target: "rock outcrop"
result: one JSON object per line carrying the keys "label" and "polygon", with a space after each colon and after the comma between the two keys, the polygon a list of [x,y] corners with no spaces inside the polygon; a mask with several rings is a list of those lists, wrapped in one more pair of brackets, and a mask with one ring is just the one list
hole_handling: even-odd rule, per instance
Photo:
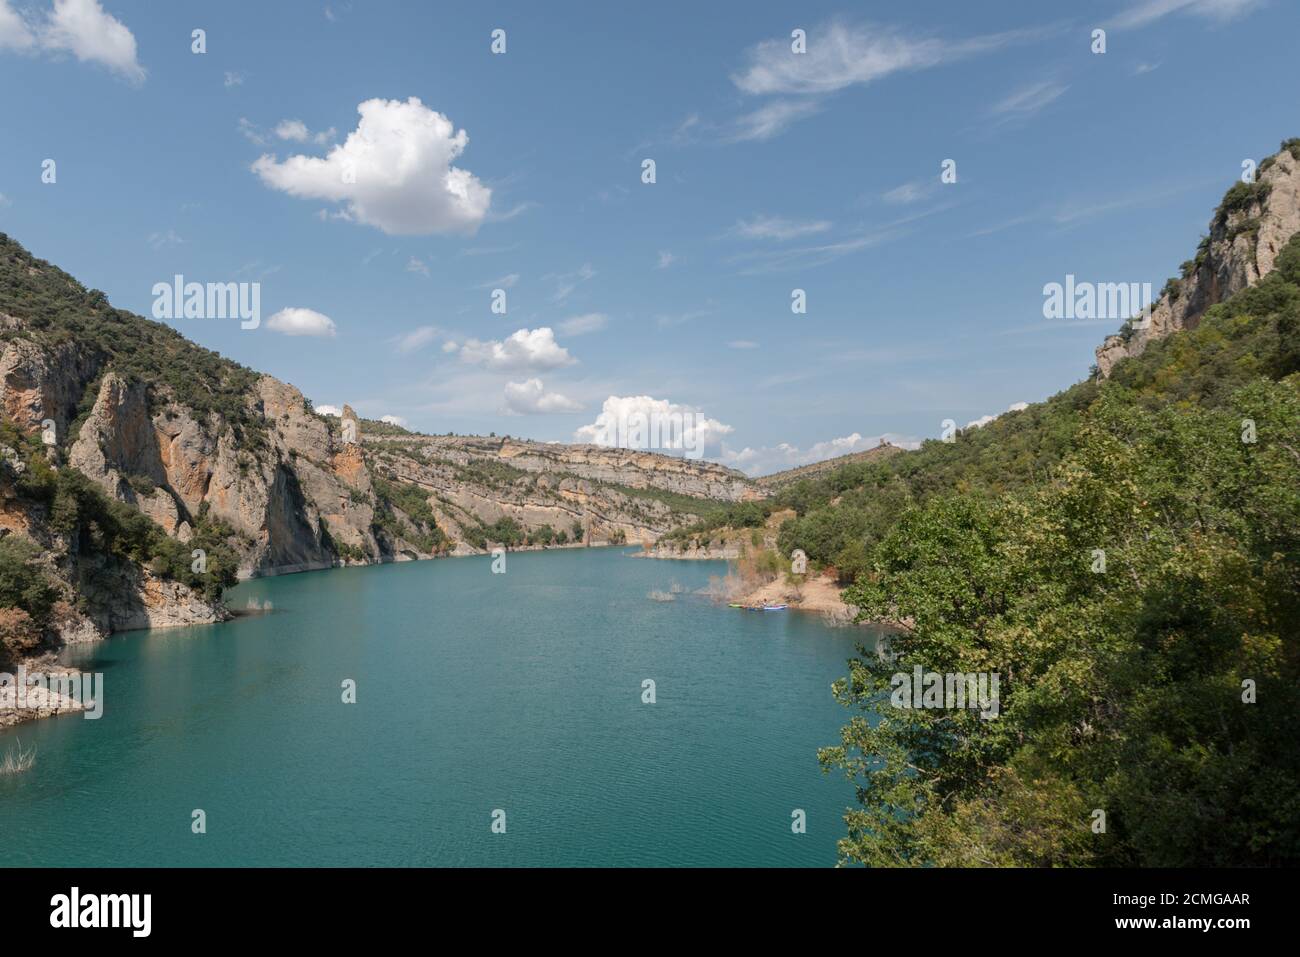
{"label": "rock outcrop", "polygon": [[1107,337],[1096,353],[1098,374],[1105,379],[1119,360],[1141,354],[1149,343],[1181,330],[1195,328],[1207,309],[1252,285],[1272,271],[1277,255],[1300,227],[1300,140],[1289,140],[1279,152],[1261,163],[1254,183],[1239,182],[1226,194],[1194,259],[1184,264],[1181,278],[1171,280],[1145,320],[1131,320],[1119,334]]}

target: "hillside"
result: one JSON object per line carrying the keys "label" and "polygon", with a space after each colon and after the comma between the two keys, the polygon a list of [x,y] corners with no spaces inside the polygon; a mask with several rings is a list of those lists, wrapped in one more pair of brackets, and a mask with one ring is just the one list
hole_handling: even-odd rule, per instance
{"label": "hillside", "polygon": [[[833,566],[864,619],[906,621],[882,649],[864,649],[834,690],[852,717],[819,759],[857,783],[859,804],[848,813],[840,860],[879,866],[1261,866],[1300,862],[1300,474],[1300,238],[1286,191],[1296,171],[1290,140],[1263,170],[1274,201],[1263,201],[1262,190],[1230,189],[1178,293],[1170,287],[1149,329],[1103,346],[1097,377],[946,442],[785,487],[765,508],[795,508],[777,540],[782,553],[804,548],[814,568]],[[997,675],[996,715],[969,706],[898,706],[896,673],[916,668],[941,675]],[[1244,213],[1257,220],[1229,239]]]}
{"label": "hillside", "polygon": [[825,475],[845,466],[860,464],[876,461],[901,452],[901,448],[882,440],[880,444],[866,451],[851,453],[773,473],[760,477],[755,480],[760,487],[771,489],[778,489],[804,479],[810,479]]}
{"label": "hillside", "polygon": [[565,543],[652,542],[676,526],[693,523],[730,503],[764,496],[744,475],[714,464],[649,453],[488,437],[420,435],[343,412],[354,425],[316,413],[298,389],[189,342],[171,327],[113,308],[104,297],[0,234],[0,544],[1,659],[125,629],[220,620],[222,589],[243,577],[281,574],[347,563],[381,562],[507,547],[543,547]]}

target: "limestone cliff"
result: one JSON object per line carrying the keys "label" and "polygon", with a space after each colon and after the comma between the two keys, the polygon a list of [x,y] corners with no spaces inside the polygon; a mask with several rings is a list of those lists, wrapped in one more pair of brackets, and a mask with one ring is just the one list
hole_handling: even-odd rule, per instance
{"label": "limestone cliff", "polygon": [[1194,258],[1184,263],[1179,278],[1170,280],[1147,320],[1130,321],[1120,333],[1108,337],[1096,351],[1098,373],[1104,379],[1119,360],[1142,354],[1148,343],[1180,330],[1194,328],[1207,309],[1256,283],[1273,269],[1276,257],[1300,227],[1300,139],[1288,140],[1279,152],[1261,162],[1254,183],[1239,182],[1225,195]]}

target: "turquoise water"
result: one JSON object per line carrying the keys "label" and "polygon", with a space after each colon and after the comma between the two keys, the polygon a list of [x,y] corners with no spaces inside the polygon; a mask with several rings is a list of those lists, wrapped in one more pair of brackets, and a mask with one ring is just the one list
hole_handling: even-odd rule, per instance
{"label": "turquoise water", "polygon": [[[667,603],[649,600],[650,590],[699,589],[726,570],[723,563],[637,560],[616,549],[510,554],[506,575],[492,575],[489,556],[344,569],[243,583],[230,594],[232,607],[270,599],[275,612],[214,626],[128,634],[68,653],[71,665],[105,674],[105,714],[97,721],[71,716],[31,723],[0,735],[0,745],[38,746],[36,767],[0,781],[0,844],[10,865],[741,865],[830,866],[853,788],[840,776],[820,773],[816,748],[836,742],[847,714],[829,693],[863,631],[826,628],[815,616],[741,611],[686,593]],[[191,834],[191,811],[206,811],[207,834]],[[791,833],[791,811],[807,812],[807,833]],[[343,679],[356,680],[356,704],[341,703]],[[641,703],[645,678],[656,681],[656,704]],[[490,829],[495,809],[505,810],[506,833]]]}

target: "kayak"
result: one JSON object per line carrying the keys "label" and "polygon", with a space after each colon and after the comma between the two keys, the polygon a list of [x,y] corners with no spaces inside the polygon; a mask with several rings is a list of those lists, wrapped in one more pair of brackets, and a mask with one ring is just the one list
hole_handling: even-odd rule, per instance
{"label": "kayak", "polygon": [[761,610],[768,611],[774,611],[785,610],[789,607],[787,604],[774,604],[770,605],[763,605]]}

